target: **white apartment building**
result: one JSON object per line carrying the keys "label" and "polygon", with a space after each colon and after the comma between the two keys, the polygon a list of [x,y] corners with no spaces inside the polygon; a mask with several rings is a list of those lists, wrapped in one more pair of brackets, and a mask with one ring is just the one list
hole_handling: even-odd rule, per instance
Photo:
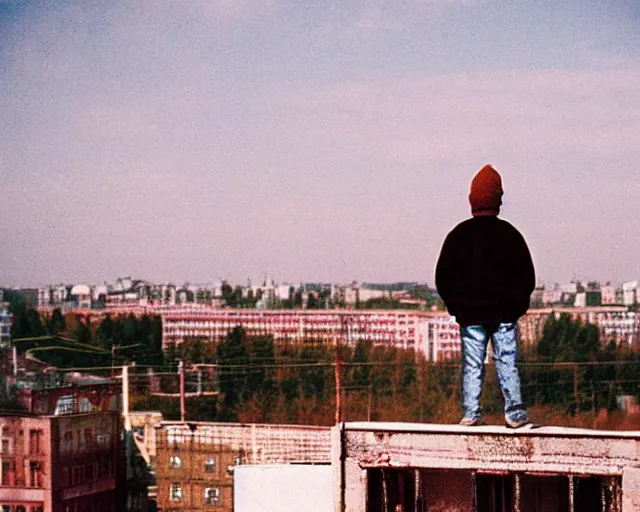
{"label": "white apartment building", "polygon": [[542,303],[546,305],[554,304],[558,304],[562,302],[563,295],[563,291],[558,288],[548,290],[544,289],[542,296]]}
{"label": "white apartment building", "polygon": [[365,288],[360,288],[358,291],[358,300],[362,303],[372,299],[390,298],[390,292],[388,291],[375,289]]}
{"label": "white apartment building", "polygon": [[424,354],[427,359],[437,361],[457,358],[460,352],[459,328],[454,319],[443,313],[433,313],[404,310],[360,310],[356,311],[334,310],[274,310],[226,309],[174,311],[163,314],[163,345],[165,349],[171,344],[179,344],[190,337],[213,341],[220,340],[236,327],[242,327],[251,335],[272,335],[276,341],[301,341],[309,338],[333,342],[339,339],[344,343],[353,345],[359,341],[366,341],[375,344],[385,344],[407,349],[413,349]]}
{"label": "white apartment building", "polygon": [[605,285],[601,287],[601,295],[602,305],[613,305],[617,304],[617,291],[615,286],[611,285]]}
{"label": "white apartment building", "polygon": [[633,281],[626,282],[622,284],[623,296],[623,304],[626,306],[635,305],[640,297],[639,288],[639,283],[637,279]]}
{"label": "white apartment building", "polygon": [[600,315],[598,319],[598,325],[600,329],[600,335],[602,343],[607,343],[612,340],[618,344],[626,344],[630,346],[637,346],[639,341],[640,322],[640,318],[636,312],[613,312]]}

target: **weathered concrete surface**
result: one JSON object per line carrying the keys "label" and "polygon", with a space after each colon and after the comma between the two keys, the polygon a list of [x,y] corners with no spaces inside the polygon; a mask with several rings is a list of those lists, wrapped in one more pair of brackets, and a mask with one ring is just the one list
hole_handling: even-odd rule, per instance
{"label": "weathered concrete surface", "polygon": [[602,475],[621,475],[624,467],[640,467],[639,451],[640,433],[627,433],[613,432],[605,433],[573,429],[537,429],[516,431],[493,427],[458,427],[454,429],[448,426],[426,429],[420,424],[412,431],[404,424],[393,429],[383,428],[372,423],[368,430],[364,424],[355,424],[355,428],[350,428],[350,424],[346,424],[344,437],[347,457],[355,459],[361,467],[407,467],[480,470]]}
{"label": "weathered concrete surface", "polygon": [[[343,471],[344,475],[336,475],[335,481],[345,486],[336,505],[336,512],[366,511],[367,483],[366,470],[383,470],[388,471],[404,469],[425,470],[434,481],[448,478],[446,470],[457,470],[457,483],[451,485],[462,492],[450,494],[459,502],[447,509],[446,495],[433,495],[429,485],[424,488],[425,498],[442,510],[469,510],[468,496],[474,494],[461,474],[472,475],[476,473],[519,474],[547,477],[551,475],[613,477],[622,482],[622,512],[640,512],[640,432],[612,432],[554,427],[546,427],[527,430],[513,430],[502,427],[470,427],[400,423],[348,423],[341,426],[341,434],[332,436],[333,463]],[[569,494],[569,485],[563,483],[562,487]]]}

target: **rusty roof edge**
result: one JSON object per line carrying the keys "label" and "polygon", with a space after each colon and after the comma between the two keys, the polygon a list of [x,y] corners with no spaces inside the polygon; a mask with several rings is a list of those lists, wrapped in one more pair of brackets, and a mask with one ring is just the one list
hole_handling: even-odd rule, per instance
{"label": "rusty roof edge", "polygon": [[537,426],[533,428],[526,428],[514,429],[503,426],[491,425],[469,427],[458,425],[432,424],[397,422],[348,422],[344,424],[344,432],[380,432],[414,434],[449,435],[453,434],[468,435],[498,435],[536,437],[580,437],[626,439],[640,440],[640,431],[611,431],[555,426]]}

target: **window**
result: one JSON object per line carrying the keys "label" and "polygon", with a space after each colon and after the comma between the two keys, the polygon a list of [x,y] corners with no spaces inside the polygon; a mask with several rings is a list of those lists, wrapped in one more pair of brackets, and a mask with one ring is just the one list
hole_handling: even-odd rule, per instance
{"label": "window", "polygon": [[99,465],[98,470],[98,478],[103,478],[110,477],[111,475],[111,465],[109,460],[102,460]]}
{"label": "window", "polygon": [[172,483],[170,486],[169,493],[169,497],[170,501],[173,501],[178,502],[182,501],[182,489],[180,484],[178,483]]}
{"label": "window", "polygon": [[70,414],[74,413],[74,409],[75,401],[73,395],[66,395],[60,397],[57,401],[55,410],[53,415],[59,415]]}
{"label": "window", "polygon": [[92,446],[95,441],[94,436],[94,432],[93,428],[89,427],[84,429],[84,439],[88,446]]}
{"label": "window", "polygon": [[61,477],[61,481],[63,486],[66,487],[70,485],[70,473],[69,468],[66,467],[62,469]]}
{"label": "window", "polygon": [[29,446],[30,454],[41,454],[41,439],[42,431],[33,429],[29,431]]}
{"label": "window", "polygon": [[104,434],[100,434],[96,436],[97,444],[101,446],[107,446],[110,442],[110,435],[106,433]]}
{"label": "window", "polygon": [[215,471],[216,463],[216,461],[214,457],[210,457],[206,460],[205,465],[205,471],[210,473]]}
{"label": "window", "polygon": [[85,481],[90,481],[94,480],[95,472],[93,463],[85,466],[84,471],[84,475]]}
{"label": "window", "polygon": [[204,493],[204,504],[220,504],[220,492],[219,488],[205,488]]}
{"label": "window", "polygon": [[12,450],[11,449],[12,446],[10,438],[3,438],[1,444],[1,449],[3,454],[10,454]]}
{"label": "window", "polygon": [[30,479],[30,483],[31,487],[42,487],[41,474],[41,466],[40,462],[34,461],[30,461],[29,466]]}
{"label": "window", "polygon": [[73,447],[73,440],[74,438],[73,431],[66,431],[63,435],[63,450],[64,452],[68,452],[72,451]]}
{"label": "window", "polygon": [[15,472],[12,461],[2,461],[1,467],[2,471],[1,478],[0,482],[4,485],[12,486],[15,485]]}
{"label": "window", "polygon": [[72,485],[76,485],[83,482],[83,467],[81,466],[77,466],[72,469]]}
{"label": "window", "polygon": [[169,461],[169,465],[170,469],[181,469],[182,467],[182,462],[180,457],[176,455],[171,455]]}

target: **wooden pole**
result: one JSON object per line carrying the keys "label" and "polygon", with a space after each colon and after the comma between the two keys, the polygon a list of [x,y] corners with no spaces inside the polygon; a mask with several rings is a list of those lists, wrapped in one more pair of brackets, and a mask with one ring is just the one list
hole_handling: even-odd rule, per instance
{"label": "wooden pole", "polygon": [[184,364],[182,360],[180,360],[179,363],[180,388],[180,406],[181,422],[184,422],[186,414],[185,411],[185,381],[184,368]]}
{"label": "wooden pole", "polygon": [[335,351],[335,372],[336,394],[336,402],[335,421],[338,425],[342,420],[342,396],[341,373],[341,364],[340,341],[340,337],[336,338]]}

